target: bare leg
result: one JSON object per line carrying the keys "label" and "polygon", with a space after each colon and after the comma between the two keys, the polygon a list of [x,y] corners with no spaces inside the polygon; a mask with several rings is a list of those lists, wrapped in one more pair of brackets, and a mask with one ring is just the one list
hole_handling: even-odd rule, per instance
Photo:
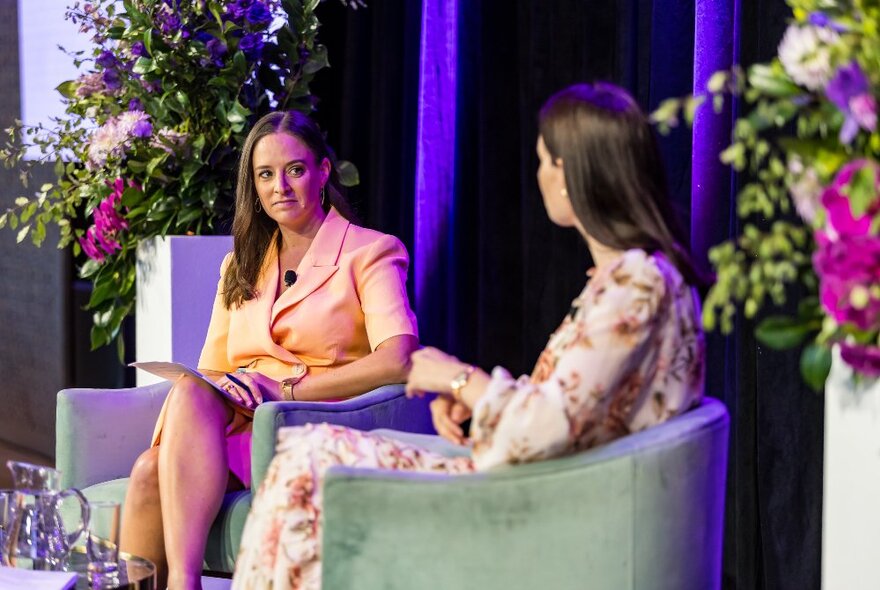
{"label": "bare leg", "polygon": [[159,450],[159,483],[166,555],[168,567],[168,589],[173,590],[201,590],[200,578],[208,531],[219,510],[229,477],[225,438],[225,427],[232,419],[233,410],[209,387],[194,379],[184,378],[179,381],[172,390]]}
{"label": "bare leg", "polygon": [[123,551],[149,559],[157,566],[158,588],[166,588],[167,567],[166,563],[159,490],[158,465],[158,447],[154,447],[141,454],[133,467],[123,509],[120,548]]}

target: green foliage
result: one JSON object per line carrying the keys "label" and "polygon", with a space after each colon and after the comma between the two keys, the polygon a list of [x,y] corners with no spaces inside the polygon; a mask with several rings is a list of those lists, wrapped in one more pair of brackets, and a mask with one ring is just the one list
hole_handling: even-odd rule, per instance
{"label": "green foliage", "polygon": [[[201,234],[214,232],[218,220],[231,214],[237,158],[249,127],[259,116],[276,109],[312,110],[315,103],[308,86],[316,73],[328,66],[327,51],[317,40],[316,0],[260,0],[247,4],[264,6],[269,17],[240,9],[237,1],[182,2],[173,10],[163,0],[95,0],[69,9],[67,17],[95,42],[91,54],[70,56],[84,71],[78,79],[62,82],[56,87],[67,113],[47,126],[25,127],[19,120],[8,130],[0,155],[6,166],[19,168],[22,182],[27,188],[34,165],[54,162],[55,180],[31,195],[22,196],[0,216],[0,227],[9,226],[20,242],[28,238],[38,246],[45,240],[47,227],[54,225],[59,229],[58,248],[71,248],[79,263],[79,275],[95,284],[88,307],[93,313],[92,347],[108,344],[119,336],[122,320],[134,309],[136,248],[140,240],[171,234]],[[350,183],[357,183],[357,170],[347,164],[345,176]],[[24,158],[28,148],[40,154],[36,161]]]}
{"label": "green foliage", "polygon": [[[840,68],[858,67],[868,80],[865,107],[876,115],[877,89],[880,85],[880,4],[874,1],[814,0],[788,0],[794,19],[780,46],[779,57],[742,69],[714,73],[702,95],[663,100],[651,116],[661,133],[667,133],[683,119],[690,124],[709,104],[718,113],[726,100],[739,100],[741,114],[734,123],[730,145],[719,154],[720,160],[734,169],[743,181],[736,198],[736,212],[741,221],[735,236],[710,249],[709,257],[716,279],[706,298],[702,317],[705,328],[732,332],[736,313],[756,319],[768,303],[780,307],[794,292],[805,293],[795,317],[769,316],[759,322],[755,333],[760,342],[776,350],[804,345],[800,368],[805,381],[816,390],[821,389],[830,367],[830,345],[844,338],[868,346],[878,346],[878,326],[860,328],[842,319],[838,310],[821,307],[817,295],[819,278],[813,267],[812,255],[817,246],[813,236],[820,232],[825,240],[838,240],[836,232],[828,229],[828,212],[824,210],[820,196],[846,164],[861,159],[876,161],[880,155],[880,135],[870,118],[856,119],[850,107],[830,100],[827,90]],[[871,236],[880,240],[880,212],[876,166],[867,165],[858,169],[840,191],[847,198],[853,218],[872,214]],[[873,277],[860,291],[857,287],[841,305],[865,307],[869,301],[880,301],[880,277]],[[858,121],[858,129],[850,135],[842,130],[846,121]]]}

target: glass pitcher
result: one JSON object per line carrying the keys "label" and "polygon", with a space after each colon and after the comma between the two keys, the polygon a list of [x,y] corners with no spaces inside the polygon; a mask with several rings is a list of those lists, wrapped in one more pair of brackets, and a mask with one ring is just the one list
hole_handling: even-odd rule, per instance
{"label": "glass pitcher", "polygon": [[[16,511],[3,554],[8,565],[43,570],[64,570],[70,550],[88,525],[89,509],[87,501],[80,491],[73,488],[60,491],[60,472],[49,467],[8,460],[7,465],[12,474],[15,491]],[[61,513],[61,504],[67,497],[76,497],[81,507],[79,522],[72,532],[66,533]]]}

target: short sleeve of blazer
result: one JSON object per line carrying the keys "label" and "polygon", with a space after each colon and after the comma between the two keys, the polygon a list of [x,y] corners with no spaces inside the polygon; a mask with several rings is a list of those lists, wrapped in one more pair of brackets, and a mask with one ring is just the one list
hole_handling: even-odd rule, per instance
{"label": "short sleeve of blazer", "polygon": [[365,321],[365,327],[371,350],[375,350],[384,341],[397,335],[409,335],[418,336],[416,317],[410,308],[406,288],[409,259],[406,249],[397,238],[386,234],[377,239],[368,249],[364,255],[359,266],[357,288]]}

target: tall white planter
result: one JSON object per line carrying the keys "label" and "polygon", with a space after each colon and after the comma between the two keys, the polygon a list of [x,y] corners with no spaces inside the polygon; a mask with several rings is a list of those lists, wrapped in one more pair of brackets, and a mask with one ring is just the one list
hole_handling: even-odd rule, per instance
{"label": "tall white planter", "polygon": [[852,369],[840,360],[839,351],[835,348],[831,372],[825,388],[825,437],[822,583],[825,590],[880,589],[880,380],[863,378],[855,381]]}
{"label": "tall white planter", "polygon": [[[170,236],[143,241],[139,244],[137,256],[136,359],[140,361],[175,361],[196,366],[207,330],[219,277],[219,268],[225,254],[232,250],[232,238],[228,236]],[[143,385],[159,381],[159,378],[138,370],[137,385]]]}

